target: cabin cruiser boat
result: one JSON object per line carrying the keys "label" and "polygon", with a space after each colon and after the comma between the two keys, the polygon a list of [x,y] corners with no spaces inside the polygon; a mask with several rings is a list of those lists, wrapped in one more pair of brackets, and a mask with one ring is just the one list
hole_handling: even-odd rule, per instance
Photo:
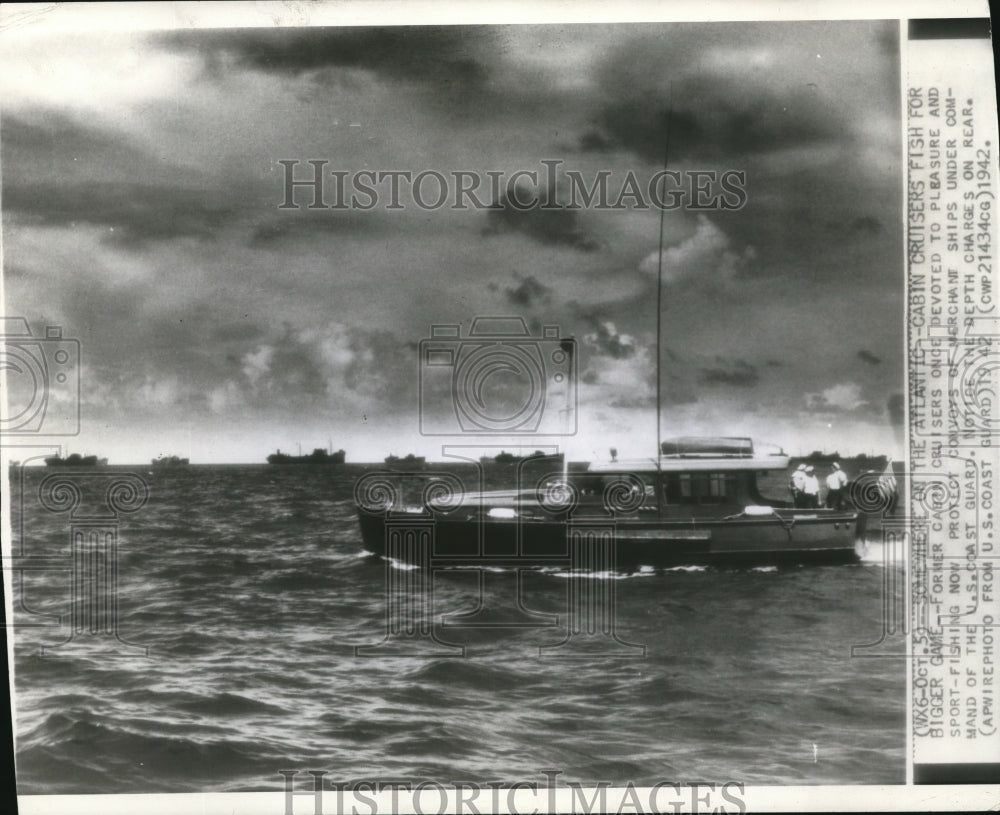
{"label": "cabin cruiser boat", "polygon": [[371,473],[359,480],[355,490],[364,545],[373,552],[390,552],[390,539],[408,528],[421,530],[412,540],[425,540],[430,547],[393,545],[392,556],[410,562],[430,557],[436,565],[494,562],[512,565],[540,565],[565,559],[576,541],[602,542],[590,567],[598,571],[681,564],[767,564],[783,562],[850,562],[858,559],[858,543],[863,537],[866,516],[852,509],[797,508],[789,501],[761,496],[757,476],[788,472],[789,457],[778,449],[757,449],[749,438],[696,438],[664,440],[658,458],[588,462],[584,470],[524,478],[530,458],[518,464],[518,482],[514,490],[468,490],[455,475],[438,472],[423,481],[418,501],[392,473]]}

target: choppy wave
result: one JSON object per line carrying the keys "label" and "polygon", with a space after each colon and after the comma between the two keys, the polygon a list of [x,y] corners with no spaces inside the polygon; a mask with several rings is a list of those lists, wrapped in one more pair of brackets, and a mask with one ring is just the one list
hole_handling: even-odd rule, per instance
{"label": "choppy wave", "polygon": [[[452,571],[434,575],[434,613],[413,657],[387,636],[385,560],[361,546],[352,501],[353,469],[318,474],[257,468],[190,467],[186,472],[154,475],[147,506],[120,524],[120,636],[149,651],[40,658],[39,649],[68,639],[68,572],[27,574],[17,622],[15,650],[17,766],[20,793],[172,792],[281,789],[280,769],[324,769],[334,778],[542,781],[541,768],[561,769],[560,780],[654,783],[665,779],[733,780],[760,783],[901,783],[904,771],[904,674],[901,660],[850,659],[850,645],[875,641],[881,629],[883,569],[902,566],[872,544],[861,565],[794,569],[647,568],[594,576],[594,586],[614,587],[615,637],[604,636],[601,621],[574,618],[564,569]],[[30,493],[22,501],[26,541],[40,553],[66,554],[67,520],[33,507]]]}

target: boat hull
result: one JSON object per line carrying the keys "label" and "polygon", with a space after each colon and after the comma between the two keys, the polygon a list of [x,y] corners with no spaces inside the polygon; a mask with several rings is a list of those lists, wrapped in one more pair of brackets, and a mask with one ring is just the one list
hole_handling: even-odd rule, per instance
{"label": "boat hull", "polygon": [[475,517],[453,518],[401,513],[397,516],[360,512],[362,536],[366,549],[411,563],[427,563],[429,558],[435,567],[491,563],[518,566],[544,566],[577,562],[579,547],[603,543],[603,552],[593,566],[598,569],[634,570],[643,566],[712,565],[776,565],[786,563],[840,563],[858,561],[857,543],[863,532],[857,513],[818,510],[763,517],[681,520],[582,518],[569,520]]}

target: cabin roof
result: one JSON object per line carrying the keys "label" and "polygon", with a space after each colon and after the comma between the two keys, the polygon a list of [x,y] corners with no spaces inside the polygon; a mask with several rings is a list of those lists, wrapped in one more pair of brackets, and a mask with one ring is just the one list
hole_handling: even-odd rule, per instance
{"label": "cabin roof", "polygon": [[[717,456],[699,454],[695,456],[660,456],[659,471],[672,473],[687,472],[712,472],[735,471],[779,470],[788,469],[789,457],[781,454],[767,455],[756,454],[752,456]],[[591,462],[588,466],[588,471],[593,472],[619,473],[640,472],[657,472],[657,460],[651,457],[646,459],[621,459],[614,461]]]}

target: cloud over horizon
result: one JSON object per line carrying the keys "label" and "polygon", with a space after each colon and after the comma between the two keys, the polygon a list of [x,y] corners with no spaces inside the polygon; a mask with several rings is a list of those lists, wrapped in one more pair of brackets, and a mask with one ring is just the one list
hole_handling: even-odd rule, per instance
{"label": "cloud over horizon", "polygon": [[[258,461],[258,448],[302,434],[349,436],[359,448],[425,443],[416,435],[420,343],[436,325],[459,325],[463,339],[477,316],[521,315],[535,338],[547,325],[578,341],[580,434],[629,439],[641,450],[654,424],[656,359],[661,358],[663,416],[677,432],[737,432],[742,425],[790,441],[825,438],[833,416],[849,421],[859,444],[891,443],[894,396],[902,392],[901,179],[897,28],[893,22],[206,29],[13,39],[0,89],[4,278],[8,312],[25,315],[37,333],[56,323],[83,344],[87,443],[97,448],[142,438],[122,428],[156,425],[158,446],[239,431],[224,455]],[[394,170],[544,175],[542,160],[560,160],[554,207],[510,207],[514,186],[500,185],[502,209],[282,209],[285,160],[326,159],[328,173]],[[609,173],[613,189],[629,172],[644,182],[662,168],[666,109],[670,108],[670,168],[746,172],[746,205],[735,211],[672,210],[662,218],[656,209],[568,207],[565,172]],[[658,356],[655,284],[662,268],[663,293]],[[830,336],[851,340],[827,351]]]}

